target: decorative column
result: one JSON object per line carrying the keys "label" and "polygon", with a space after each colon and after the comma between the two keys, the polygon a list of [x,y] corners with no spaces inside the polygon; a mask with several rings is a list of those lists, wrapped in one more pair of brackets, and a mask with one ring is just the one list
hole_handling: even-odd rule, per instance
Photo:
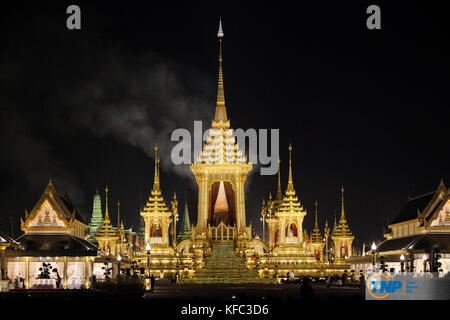
{"label": "decorative column", "polygon": [[7,272],[7,268],[5,260],[6,247],[2,247],[1,249],[0,247],[0,280],[3,280],[3,278],[6,278]]}
{"label": "decorative column", "polygon": [[30,280],[29,263],[29,257],[25,257],[25,288],[28,289],[29,289],[30,284]]}
{"label": "decorative column", "polygon": [[302,231],[303,218],[298,218],[297,231],[298,245],[302,245],[303,243],[303,229]]}
{"label": "decorative column", "polygon": [[90,276],[89,267],[89,257],[85,257],[85,288],[88,289],[89,289],[90,285],[89,280]]}
{"label": "decorative column", "polygon": [[285,219],[283,218],[281,219],[280,234],[280,244],[284,245],[286,240],[285,241],[286,226]]}
{"label": "decorative column", "polygon": [[163,231],[162,239],[163,245],[168,245],[169,243],[169,235],[168,237],[169,229],[169,222],[166,220],[162,225],[161,227]]}
{"label": "decorative column", "polygon": [[245,211],[245,198],[244,183],[246,175],[242,173],[238,173],[235,180],[236,182],[235,188],[236,190],[236,220],[239,232],[240,232],[244,231],[246,226]]}
{"label": "decorative column", "polygon": [[199,173],[201,174],[198,174],[197,180],[199,188],[198,209],[198,217],[197,228],[199,228],[199,233],[203,232],[207,225],[207,214],[208,216],[207,207],[208,196],[207,193],[207,185],[204,173]]}
{"label": "decorative column", "polygon": [[67,257],[64,257],[64,266],[63,270],[64,268],[63,281],[63,285],[64,289],[67,289]]}

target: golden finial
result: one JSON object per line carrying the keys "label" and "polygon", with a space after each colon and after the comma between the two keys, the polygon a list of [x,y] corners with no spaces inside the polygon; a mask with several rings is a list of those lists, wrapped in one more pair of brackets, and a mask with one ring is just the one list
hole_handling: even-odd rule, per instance
{"label": "golden finial", "polygon": [[292,162],[291,160],[292,146],[293,145],[289,144],[289,173],[288,184],[287,188],[286,193],[293,194],[295,193],[293,184],[292,171]]}
{"label": "golden finial", "polygon": [[156,192],[160,191],[160,187],[159,170],[159,162],[158,151],[158,147],[156,143],[154,148],[155,152],[155,167],[154,182],[153,191],[157,191]]}
{"label": "golden finial", "polygon": [[119,199],[117,203],[118,209],[117,223],[117,227],[119,230],[120,226],[120,201]]}
{"label": "golden finial", "polygon": [[105,219],[103,220],[108,221],[109,221],[109,217],[108,204],[108,188],[106,185],[105,190],[106,194],[105,201],[106,201],[105,208]]}
{"label": "golden finial", "polygon": [[344,188],[343,185],[341,189],[342,197],[342,201],[341,216],[341,220],[343,220],[344,222],[345,218],[344,205]]}
{"label": "golden finial", "polygon": [[218,83],[217,100],[215,113],[214,120],[212,126],[215,127],[224,127],[229,128],[229,122],[227,116],[226,108],[225,104],[224,87],[223,75],[222,62],[222,42],[224,34],[222,27],[221,18],[219,21],[219,29],[217,34],[219,41],[219,70]]}

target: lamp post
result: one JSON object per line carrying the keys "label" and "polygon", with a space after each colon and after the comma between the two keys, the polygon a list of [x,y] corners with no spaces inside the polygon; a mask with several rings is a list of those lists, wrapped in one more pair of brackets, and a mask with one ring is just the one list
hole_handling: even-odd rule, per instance
{"label": "lamp post", "polygon": [[176,283],[178,283],[179,277],[179,254],[177,251],[176,256],[176,272],[175,277]]}
{"label": "lamp post", "polygon": [[151,289],[150,280],[150,250],[151,248],[149,243],[146,244],[147,260],[147,274],[145,280],[145,290],[148,291]]}
{"label": "lamp post", "polygon": [[404,273],[404,262],[405,258],[403,254],[401,254],[400,259],[401,263],[400,261],[401,267],[401,273]]}
{"label": "lamp post", "polygon": [[372,264],[374,270],[375,268],[375,252],[377,247],[375,243],[376,242],[373,242],[371,247],[372,251]]}
{"label": "lamp post", "polygon": [[118,266],[118,277],[120,277],[121,271],[121,255],[119,254],[117,258]]}

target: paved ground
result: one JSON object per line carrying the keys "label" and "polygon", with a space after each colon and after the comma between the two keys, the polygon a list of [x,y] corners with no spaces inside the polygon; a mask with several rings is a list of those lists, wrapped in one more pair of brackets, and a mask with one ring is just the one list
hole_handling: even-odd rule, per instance
{"label": "paved ground", "polygon": [[[182,300],[184,299],[189,300],[197,298],[201,300],[216,299],[232,299],[233,296],[236,297],[245,295],[245,297],[259,299],[267,297],[278,298],[301,299],[300,284],[249,284],[243,285],[221,284],[191,284],[179,285],[160,285],[156,287],[154,292],[150,293],[148,297],[154,299],[171,299],[173,298]],[[362,292],[359,288],[343,287],[332,287],[328,288],[323,284],[312,284],[312,288],[314,292],[314,296],[319,299],[328,299],[332,297],[337,298],[351,298]]]}
{"label": "paved ground", "polygon": [[[391,304],[375,304],[365,300],[359,288],[341,287],[326,288],[324,284],[311,284],[314,294],[312,298],[305,300],[300,291],[300,284],[281,284],[275,285],[261,284],[241,285],[219,284],[203,285],[191,284],[179,285],[161,284],[156,287],[154,292],[146,294],[117,294],[88,290],[18,290],[14,292],[0,294],[0,309],[5,306],[20,313],[23,317],[44,318],[48,320],[49,310],[53,313],[65,314],[69,311],[80,315],[80,312],[88,312],[90,318],[117,318],[121,313],[128,317],[141,316],[147,311],[149,315],[164,313],[164,320],[177,319],[256,319],[260,320],[271,319],[282,319],[285,314],[288,320],[292,315],[312,316],[311,312],[324,318],[336,317],[336,310],[356,309],[357,305],[364,308],[372,308],[376,314],[381,312],[380,308],[390,306]],[[226,314],[227,306],[267,306],[269,313],[265,315],[234,315]],[[182,313],[187,307],[215,307],[217,311],[213,317],[206,315],[201,316],[192,314],[188,316]],[[416,310],[417,300],[399,308],[399,304],[393,304],[400,310]],[[346,317],[351,314],[343,312]],[[51,305],[50,309],[42,309]],[[44,313],[37,310],[46,310]]]}

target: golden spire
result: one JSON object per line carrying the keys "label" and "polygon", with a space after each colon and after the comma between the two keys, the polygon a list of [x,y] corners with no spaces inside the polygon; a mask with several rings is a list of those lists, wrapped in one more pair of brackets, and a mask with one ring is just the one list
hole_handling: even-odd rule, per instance
{"label": "golden spire", "polygon": [[316,199],[315,204],[315,224],[311,238],[312,242],[318,244],[318,243],[322,243],[322,239],[319,227],[318,226],[318,203]]}
{"label": "golden spire", "polygon": [[344,203],[344,188],[343,185],[341,189],[342,197],[342,204],[341,213],[341,217],[340,219],[344,221],[345,221]]}
{"label": "golden spire", "polygon": [[117,203],[118,209],[117,223],[117,227],[119,230],[120,226],[120,199]]}
{"label": "golden spire", "polygon": [[318,203],[316,199],[315,204],[315,229],[318,229]]}
{"label": "golden spire", "polygon": [[106,198],[105,211],[105,219],[103,220],[108,221],[109,221],[109,217],[108,204],[108,187],[106,186],[105,190],[106,194]]}
{"label": "golden spire", "polygon": [[289,148],[289,173],[288,184],[286,192],[286,194],[295,194],[295,192],[293,184],[292,172],[291,155],[292,147],[290,143]]}
{"label": "golden spire", "polygon": [[218,83],[217,100],[215,114],[214,119],[212,125],[213,128],[218,128],[222,127],[229,128],[230,125],[227,116],[226,108],[225,103],[224,86],[222,64],[222,42],[224,34],[222,28],[222,24],[220,19],[219,22],[219,28],[217,36],[219,40],[219,68]]}
{"label": "golden spire", "polygon": [[279,167],[278,170],[278,181],[277,192],[276,199],[277,201],[281,201],[282,199],[281,182],[280,173],[281,169],[280,164],[281,161],[279,157],[278,162]]}
{"label": "golden spire", "polygon": [[159,170],[159,162],[160,162],[157,151],[158,151],[158,147],[156,143],[154,148],[155,152],[155,169],[154,180],[154,184],[152,192],[160,192],[160,187]]}

